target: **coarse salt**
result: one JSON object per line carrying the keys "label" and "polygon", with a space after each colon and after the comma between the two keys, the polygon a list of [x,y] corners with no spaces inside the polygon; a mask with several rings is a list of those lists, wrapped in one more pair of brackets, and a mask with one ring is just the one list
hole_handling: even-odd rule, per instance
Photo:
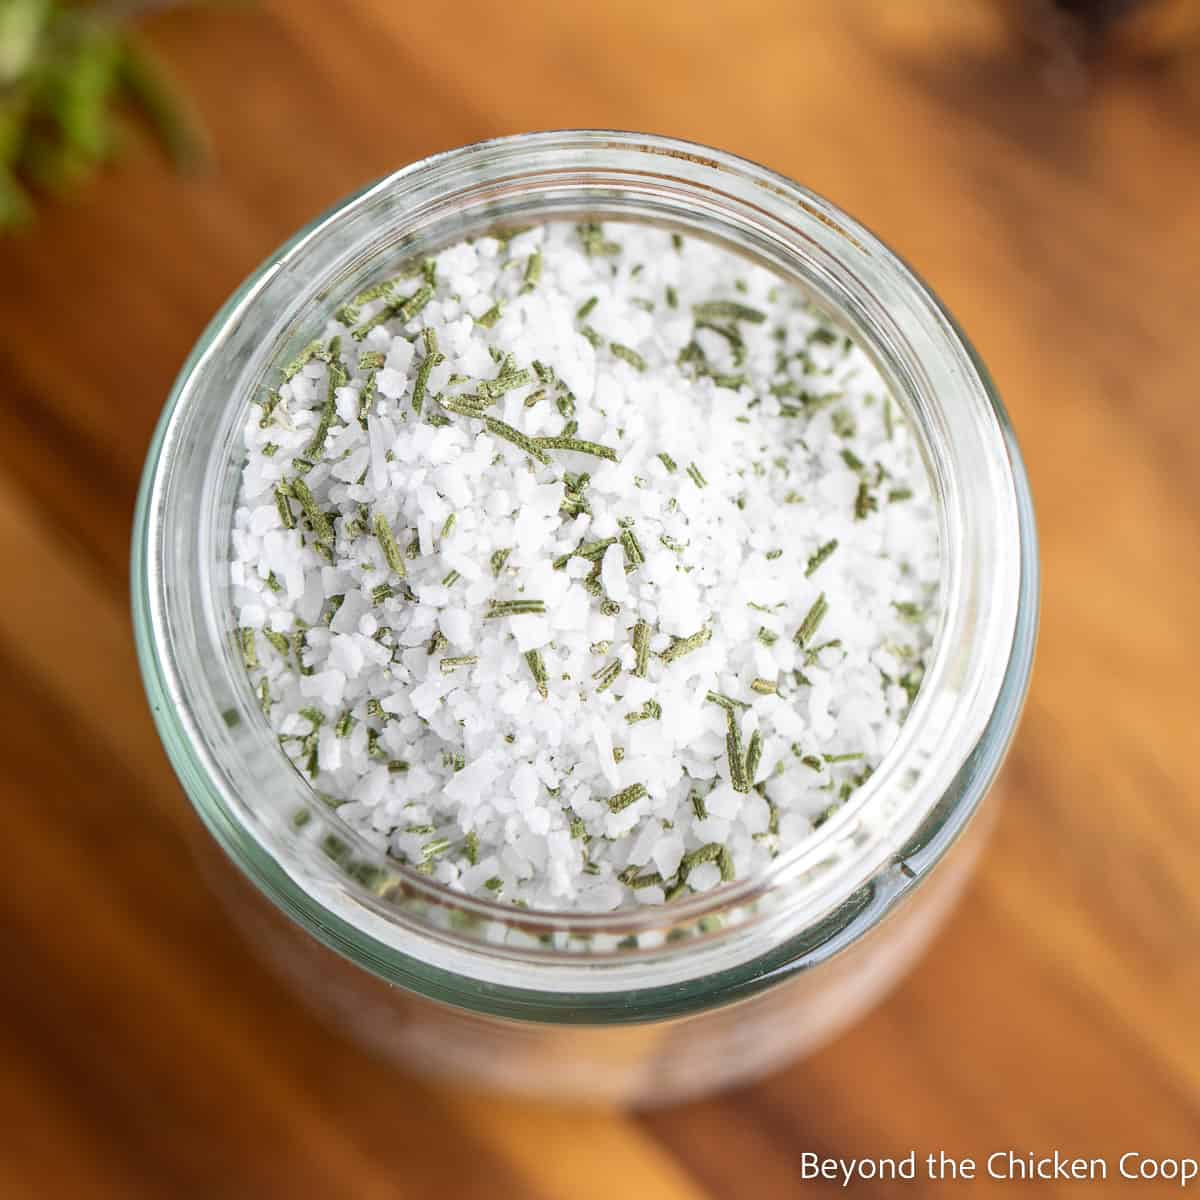
{"label": "coarse salt", "polygon": [[805,838],[860,786],[890,750],[919,687],[938,622],[940,558],[936,509],[916,438],[870,358],[795,287],[720,246],[640,225],[547,223],[516,235],[452,245],[420,269],[343,304],[245,423],[246,462],[230,548],[238,643],[267,718],[288,756],[348,821],[398,859],[463,892],[543,909],[596,911],[664,901],[755,873]]}

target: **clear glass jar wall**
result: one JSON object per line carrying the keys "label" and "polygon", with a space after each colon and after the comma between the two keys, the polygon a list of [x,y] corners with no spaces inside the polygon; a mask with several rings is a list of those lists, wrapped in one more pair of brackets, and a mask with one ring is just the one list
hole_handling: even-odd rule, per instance
{"label": "clear glass jar wall", "polygon": [[[570,131],[510,138],[453,151],[407,167],[316,221],[252,276],[213,321],[180,375],[148,456],[134,537],[133,592],[139,652],[154,717],[179,778],[219,849],[218,893],[232,896],[265,954],[354,1034],[420,1067],[534,1093],[643,1102],[665,1101],[769,1069],[818,1044],[872,1003],[914,957],[958,892],[985,825],[976,819],[1014,730],[1030,672],[1037,608],[1036,547],[1027,484],[1006,418],[978,358],[928,289],[873,236],[827,202],[763,168],[703,147],[640,135]],[[819,831],[760,875],[672,905],[599,915],[530,912],[457,895],[379,854],[318,801],[286,760],[257,708],[232,643],[227,564],[243,422],[256,388],[319,327],[330,308],[410,258],[497,226],[578,218],[650,221],[718,241],[803,285],[873,356],[922,441],[940,505],[945,609],[935,655],[899,742],[874,776]],[[290,820],[300,806],[312,813],[302,830]]]}

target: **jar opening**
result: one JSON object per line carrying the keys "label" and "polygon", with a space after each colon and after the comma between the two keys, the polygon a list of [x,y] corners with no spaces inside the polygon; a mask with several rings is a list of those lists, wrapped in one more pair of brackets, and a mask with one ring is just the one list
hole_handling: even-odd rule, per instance
{"label": "jar opening", "polygon": [[[449,152],[405,168],[316,221],[251,278],[215,319],[178,379],[148,459],[135,532],[134,592],[139,651],[160,732],[180,778],[211,831],[253,880],[318,936],[389,978],[421,988],[423,975],[486,978],[490,961],[493,984],[571,990],[620,985],[581,982],[579,964],[654,962],[657,982],[697,977],[721,962],[751,963],[838,914],[908,888],[900,863],[913,840],[935,847],[939,831],[960,828],[990,781],[1014,728],[1029,671],[1036,606],[1035,549],[1027,488],[1003,410],[971,348],[925,286],[868,232],[823,200],[761,167],[699,146],[639,135],[586,132],[526,135]],[[262,733],[229,640],[222,578],[237,480],[231,468],[251,387],[308,334],[306,323],[397,263],[493,226],[582,217],[663,224],[728,245],[802,286],[837,316],[872,357],[918,431],[939,502],[943,558],[942,623],[924,683],[892,749],[874,775],[820,829],[755,876],[668,905],[597,914],[525,911],[463,895],[386,860],[333,814],[314,806],[320,834],[298,837],[287,821],[308,790]]]}

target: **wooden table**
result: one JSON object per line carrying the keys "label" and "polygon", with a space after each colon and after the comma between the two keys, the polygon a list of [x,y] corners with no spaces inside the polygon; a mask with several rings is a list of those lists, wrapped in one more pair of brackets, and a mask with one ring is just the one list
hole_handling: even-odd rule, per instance
{"label": "wooden table", "polygon": [[[722,3],[460,3],[452,7],[373,0],[281,0],[248,10],[164,15],[152,34],[195,91],[219,147],[217,171],[197,182],[175,179],[143,145],[77,200],[50,206],[32,235],[0,244],[3,450],[0,454],[0,648],[5,879],[0,888],[0,1195],[7,1197],[641,1197],[663,1200],[793,1196],[800,1186],[800,1155],[987,1154],[994,1150],[1169,1156],[1200,1152],[1200,807],[1192,752],[1200,739],[1200,563],[1200,58],[1106,69],[1087,100],[1059,98],[1012,48],[988,0],[726,0]],[[924,962],[883,1007],[825,1051],[752,1088],[649,1116],[575,1112],[487,1099],[405,1078],[322,1029],[246,950],[197,879],[184,843],[192,821],[145,713],[127,618],[126,554],[135,485],[152,426],[175,371],[212,311],[254,265],[299,224],[359,184],[427,152],[497,134],[568,125],[663,131],[735,150],[801,179],[865,220],[922,271],[971,333],[1006,396],[1031,467],[1045,553],[1044,616],[1036,680],[1010,769],[1015,793],[965,902]]]}

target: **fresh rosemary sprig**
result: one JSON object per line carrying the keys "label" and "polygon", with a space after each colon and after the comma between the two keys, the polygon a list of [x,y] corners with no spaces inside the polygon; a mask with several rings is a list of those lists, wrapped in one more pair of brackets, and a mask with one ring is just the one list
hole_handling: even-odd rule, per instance
{"label": "fresh rosemary sprig", "polygon": [[177,169],[184,170],[203,165],[209,157],[207,138],[191,106],[166,69],[131,27],[138,5],[84,4],[60,0],[5,0],[0,6],[0,231],[30,223],[36,208],[29,188],[59,194],[79,186],[117,155],[121,139],[113,108],[124,100],[148,125]]}

